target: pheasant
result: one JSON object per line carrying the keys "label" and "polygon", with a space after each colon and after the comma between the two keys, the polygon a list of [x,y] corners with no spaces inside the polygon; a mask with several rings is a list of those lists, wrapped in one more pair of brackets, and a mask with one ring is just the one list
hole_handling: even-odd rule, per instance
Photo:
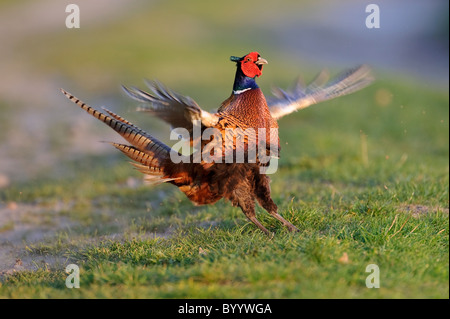
{"label": "pheasant", "polygon": [[[65,96],[84,110],[116,131],[130,144],[110,143],[134,161],[133,165],[153,183],[169,183],[176,186],[196,205],[212,204],[223,198],[228,199],[233,206],[238,206],[249,220],[268,236],[273,235],[256,219],[255,200],[272,216],[278,220],[291,232],[299,231],[297,227],[282,217],[278,212],[277,206],[271,198],[270,181],[266,170],[277,157],[280,148],[278,135],[272,136],[272,132],[277,132],[278,127],[277,120],[286,115],[317,103],[354,92],[366,86],[373,80],[368,66],[364,65],[345,71],[329,82],[327,74],[323,71],[305,88],[299,81],[291,91],[284,91],[278,88],[273,90],[274,97],[267,100],[256,82],[256,78],[261,76],[263,68],[268,62],[257,52],[252,52],[242,57],[231,56],[231,61],[235,62],[237,67],[231,95],[220,106],[217,111],[212,113],[204,110],[191,98],[175,92],[156,81],[146,81],[152,93],[135,88],[122,87],[131,98],[143,103],[141,110],[149,113],[169,123],[173,128],[182,129],[189,134],[188,139],[195,150],[189,155],[178,152],[120,116],[105,108],[101,111],[94,109],[66,91],[61,89]],[[206,139],[197,140],[192,136],[196,129],[202,138],[211,129],[217,134],[207,135]],[[214,161],[205,160],[212,152]],[[232,154],[231,161],[226,156],[231,149]],[[256,156],[249,156],[255,153],[255,147],[259,150]],[[243,156],[244,160],[237,161],[238,156]]]}

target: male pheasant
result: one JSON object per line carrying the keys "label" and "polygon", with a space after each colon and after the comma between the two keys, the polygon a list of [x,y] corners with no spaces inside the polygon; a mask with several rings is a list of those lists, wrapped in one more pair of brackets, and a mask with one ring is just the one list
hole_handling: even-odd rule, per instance
{"label": "male pheasant", "polygon": [[[191,155],[184,155],[179,153],[118,115],[106,109],[102,113],[87,105],[66,91],[61,89],[68,99],[116,131],[131,145],[113,143],[111,144],[135,161],[134,165],[152,181],[160,183],[164,182],[174,184],[196,205],[212,204],[223,198],[230,200],[233,206],[239,206],[248,219],[266,234],[272,234],[256,219],[255,208],[255,199],[270,214],[277,219],[290,231],[299,231],[296,227],[278,214],[277,206],[271,198],[269,182],[266,169],[270,166],[270,157],[277,159],[279,147],[277,132],[278,127],[277,120],[283,116],[316,103],[354,92],[368,85],[372,80],[369,68],[364,65],[344,72],[327,84],[328,78],[324,72],[320,73],[312,83],[305,88],[299,82],[292,91],[286,92],[280,89],[275,89],[273,98],[267,101],[255,80],[262,74],[263,66],[268,62],[256,52],[252,52],[242,57],[231,57],[231,61],[236,62],[237,68],[231,95],[221,105],[215,114],[205,111],[192,99],[174,92],[157,82],[147,82],[152,94],[136,88],[123,88],[128,95],[145,104],[141,109],[150,113],[169,123],[174,128],[180,128],[189,133],[191,144],[197,148]],[[197,129],[201,132],[201,141],[195,140],[191,134]],[[213,129],[217,134],[206,134],[208,129]],[[231,157],[226,157],[229,151],[233,152]],[[253,148],[259,148],[256,156],[250,156],[257,153]]]}

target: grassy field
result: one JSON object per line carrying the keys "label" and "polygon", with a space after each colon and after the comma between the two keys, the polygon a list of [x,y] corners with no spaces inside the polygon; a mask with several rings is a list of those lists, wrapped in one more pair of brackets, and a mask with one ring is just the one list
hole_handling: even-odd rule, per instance
{"label": "grassy field", "polygon": [[[82,154],[72,160],[62,160],[50,175],[45,170],[36,178],[15,182],[0,191],[0,207],[28,212],[19,222],[0,225],[0,235],[12,233],[22,223],[35,224],[44,229],[58,229],[36,240],[24,241],[15,254],[22,260],[31,262],[35,267],[0,275],[0,297],[5,298],[449,298],[449,163],[449,103],[448,90],[424,88],[412,81],[383,74],[374,84],[360,92],[307,109],[280,120],[281,158],[278,172],[272,176],[272,195],[282,215],[301,230],[298,234],[289,233],[259,207],[258,218],[275,236],[269,240],[239,210],[223,200],[212,206],[194,207],[180,191],[169,185],[150,187],[144,184],[140,175],[119,152],[93,155]],[[278,61],[270,61],[260,82],[263,92],[269,92],[271,83],[287,86],[299,73],[289,63],[288,55],[281,56],[269,45],[256,41],[245,45],[232,39],[239,25],[229,33],[222,31],[229,27],[226,17],[208,16],[210,10],[193,11],[188,7],[173,14],[169,5],[161,5],[130,20],[119,21],[87,33],[76,33],[68,39],[64,33],[32,39],[50,44],[34,51],[34,70],[60,73],[72,79],[79,91],[115,92],[120,83],[137,83],[137,79],[154,75],[171,87],[194,98],[201,105],[215,105],[227,97],[230,92],[234,68],[222,58],[246,52],[249,45],[260,47],[264,57],[280,57]],[[151,42],[138,42],[150,17],[154,24],[170,25],[163,37],[154,37]],[[113,109],[154,134],[155,123],[130,112],[132,102]],[[80,266],[80,289],[68,289],[65,284],[67,263]],[[366,266],[377,264],[380,271],[380,289],[366,288]],[[66,135],[61,128],[61,134],[54,138],[52,147],[63,153]],[[195,21],[207,21],[218,35],[214,38]],[[194,40],[211,50],[201,57],[192,44]],[[169,128],[161,125],[156,135],[168,141]],[[82,77],[85,70],[102,76],[102,82],[94,76]],[[106,128],[93,137],[94,142],[103,140]],[[112,47],[128,47],[113,54],[105,51]],[[102,126],[84,114],[83,121]],[[177,32],[181,25],[188,29],[182,36]],[[191,20],[180,14],[188,10]],[[8,139],[3,129],[0,139]],[[160,20],[169,15],[170,21]],[[64,174],[55,176],[55,170]]]}
{"label": "grassy field", "polygon": [[[416,100],[403,103],[401,94],[396,94],[390,105],[380,107],[372,98],[380,89],[378,84],[360,93],[295,115],[281,122],[283,128],[297,121],[299,129],[282,129],[281,138],[286,142],[279,170],[272,178],[273,197],[280,207],[280,213],[302,230],[299,234],[289,234],[276,222],[261,212],[260,218],[276,235],[271,241],[248,223],[240,211],[223,202],[207,207],[195,207],[175,189],[168,187],[149,188],[144,185],[128,186],[130,175],[139,181],[139,176],[121,156],[112,162],[102,158],[87,158],[81,163],[73,164],[78,176],[61,180],[45,180],[13,186],[2,193],[2,202],[38,203],[49,206],[48,221],[52,220],[52,205],[62,202],[66,209],[59,211],[72,225],[52,238],[28,245],[25,253],[38,260],[40,256],[52,255],[61,259],[61,265],[42,266],[36,271],[25,271],[3,278],[0,293],[3,297],[77,297],[284,298],[349,298],[448,297],[448,147],[446,97],[438,93],[422,92],[423,101]],[[71,262],[81,266],[81,289],[65,289],[65,274],[62,264]],[[380,289],[368,289],[365,285],[365,267],[376,263],[380,269]],[[337,115],[351,118],[351,123],[339,124],[334,121]],[[383,84],[383,88],[397,93],[401,89],[393,84]]]}

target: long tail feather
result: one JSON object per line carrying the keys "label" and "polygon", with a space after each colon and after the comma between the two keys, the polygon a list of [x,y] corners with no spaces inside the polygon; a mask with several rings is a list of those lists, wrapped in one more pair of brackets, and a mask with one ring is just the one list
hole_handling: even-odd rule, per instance
{"label": "long tail feather", "polygon": [[104,109],[109,115],[100,112],[83,102],[66,91],[61,89],[64,95],[70,100],[84,110],[113,129],[140,151],[155,157],[156,159],[160,160],[164,159],[161,156],[162,154],[167,155],[171,152],[169,147],[123,118],[108,110]]}
{"label": "long tail feather", "polygon": [[180,177],[174,178],[164,177],[164,176],[161,171],[153,169],[151,167],[136,163],[132,162],[130,162],[137,170],[146,175],[146,181],[152,184],[156,184],[168,182],[183,179]]}
{"label": "long tail feather", "polygon": [[170,178],[164,170],[163,162],[170,157],[171,148],[166,145],[122,117],[105,108],[102,108],[107,114],[100,112],[83,102],[66,91],[62,89],[61,90],[66,97],[88,113],[99,120],[103,122],[113,129],[132,145],[128,145],[117,143],[110,143],[115,147],[131,159],[138,163],[132,163],[138,170],[147,175],[146,178],[150,183],[162,183],[175,180],[178,178]]}
{"label": "long tail feather", "polygon": [[[135,147],[127,145],[116,143],[111,143],[111,144],[131,159],[144,165],[159,173],[163,171],[159,165],[159,162],[157,157],[150,155],[141,151]],[[159,154],[155,154],[156,156]]]}

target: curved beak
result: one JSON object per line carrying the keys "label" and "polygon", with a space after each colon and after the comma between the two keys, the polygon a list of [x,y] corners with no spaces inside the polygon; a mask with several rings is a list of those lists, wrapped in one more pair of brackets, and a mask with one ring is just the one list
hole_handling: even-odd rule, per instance
{"label": "curved beak", "polygon": [[256,62],[254,63],[258,65],[268,64],[268,61],[265,59],[261,57],[260,56]]}

